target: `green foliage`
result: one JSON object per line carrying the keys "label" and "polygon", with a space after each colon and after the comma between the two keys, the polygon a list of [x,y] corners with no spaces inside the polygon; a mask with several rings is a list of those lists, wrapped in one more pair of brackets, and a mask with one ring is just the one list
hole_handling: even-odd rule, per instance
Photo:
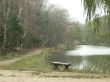
{"label": "green foliage", "polygon": [[[101,23],[100,17],[104,14],[105,15],[105,19],[103,20],[107,20],[109,23],[110,19],[110,0],[85,0],[83,1],[85,12],[86,10],[87,21],[94,21],[95,23],[95,30],[99,27],[101,26],[99,26]],[[98,12],[97,13],[97,11],[98,11]],[[103,12],[105,13],[102,13]]]}
{"label": "green foliage", "polygon": [[[82,43],[82,38],[81,34],[82,34],[80,26],[73,28],[73,32],[75,40],[76,41],[79,41],[79,43]],[[78,42],[76,42],[76,43],[77,43]]]}
{"label": "green foliage", "polygon": [[20,23],[20,22],[16,16],[10,16],[10,21],[9,19],[10,23],[9,21],[9,27],[7,31],[9,31],[7,33],[7,37],[9,37],[7,41],[9,47],[16,47],[21,45],[23,33],[24,33],[24,30]]}
{"label": "green foliage", "polygon": [[110,1],[108,0],[85,0],[83,1],[85,12],[86,10],[87,18],[88,20],[92,20],[90,19],[95,17],[95,15],[99,14],[100,17],[101,12],[96,12],[98,8],[99,9],[101,10],[99,11],[104,11],[105,15],[110,15]]}
{"label": "green foliage", "polygon": [[84,8],[87,12],[86,11],[87,16],[87,20],[91,20],[91,17],[95,14],[96,8],[96,0],[84,0],[83,5],[84,3]]}
{"label": "green foliage", "polygon": [[[92,21],[93,22],[89,22],[86,27],[87,27],[86,30],[87,28],[86,34],[86,38],[85,39],[86,43],[90,44],[101,45],[108,45],[109,47],[110,43],[109,42],[110,38],[110,34],[109,30],[110,30],[108,21],[105,21],[105,17],[101,17],[97,19]],[[98,23],[101,23],[99,27],[98,25],[99,28],[95,28],[97,27],[97,23],[96,21],[99,20],[101,21],[99,22]],[[94,26],[95,24],[96,26],[96,27]]]}
{"label": "green foliage", "polygon": [[[72,42],[69,43],[74,43],[73,45],[71,44],[71,46],[83,44],[84,35],[85,31],[85,25],[81,24],[78,22],[75,22],[71,23],[72,24],[68,27],[70,28],[69,31],[71,33],[68,37],[72,36],[73,38]],[[71,40],[71,39],[70,38],[70,40]]]}

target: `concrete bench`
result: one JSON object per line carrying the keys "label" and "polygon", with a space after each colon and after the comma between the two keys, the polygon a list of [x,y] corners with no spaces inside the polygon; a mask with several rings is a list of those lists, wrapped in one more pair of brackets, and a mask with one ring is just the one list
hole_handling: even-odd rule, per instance
{"label": "concrete bench", "polygon": [[58,70],[59,65],[60,66],[64,66],[64,69],[67,70],[70,68],[68,67],[72,65],[69,63],[57,62],[51,62],[52,66],[53,65],[55,70]]}

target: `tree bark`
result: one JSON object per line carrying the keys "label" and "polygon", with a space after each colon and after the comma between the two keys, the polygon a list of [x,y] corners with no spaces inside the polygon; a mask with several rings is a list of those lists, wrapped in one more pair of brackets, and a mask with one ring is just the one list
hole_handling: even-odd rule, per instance
{"label": "tree bark", "polygon": [[7,24],[9,16],[10,10],[11,0],[8,1],[8,4],[9,6],[6,13],[6,4],[5,0],[3,0],[4,8],[4,18],[6,18],[4,26],[4,38],[3,45],[3,49],[2,53],[5,55],[6,55],[7,49],[7,44],[6,46],[7,40]]}

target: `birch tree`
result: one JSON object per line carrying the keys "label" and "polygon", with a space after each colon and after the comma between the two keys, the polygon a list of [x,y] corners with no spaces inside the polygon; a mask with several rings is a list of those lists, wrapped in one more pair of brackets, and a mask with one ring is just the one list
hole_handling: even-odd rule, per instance
{"label": "birch tree", "polygon": [[[4,34],[3,47],[3,54],[5,55],[6,54],[6,50],[7,46],[6,47],[7,41],[7,26],[8,28],[7,24],[9,16],[10,10],[11,0],[8,0],[8,3],[6,3],[6,0],[3,0],[3,4],[4,6],[3,7],[4,11],[3,15],[4,13],[4,19],[5,17],[4,21],[5,19],[4,24]],[[8,5],[8,8],[5,7]]]}

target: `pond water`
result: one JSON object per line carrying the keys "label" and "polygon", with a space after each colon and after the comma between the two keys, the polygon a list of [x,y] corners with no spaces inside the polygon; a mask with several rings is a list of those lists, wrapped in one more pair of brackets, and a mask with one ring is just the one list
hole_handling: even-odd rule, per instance
{"label": "pond water", "polygon": [[71,55],[76,56],[74,55],[79,56],[87,56],[100,55],[110,55],[110,48],[109,47],[99,46],[85,45],[82,45],[78,46],[75,50],[67,51],[66,53],[67,55]]}
{"label": "pond water", "polygon": [[63,62],[67,62],[72,64],[72,67],[73,69],[84,70],[95,72],[106,73],[110,73],[110,47],[99,46],[85,45],[79,45],[81,46],[77,46],[74,50],[67,51],[62,53],[55,53],[55,55],[53,55],[50,57],[51,61]]}

